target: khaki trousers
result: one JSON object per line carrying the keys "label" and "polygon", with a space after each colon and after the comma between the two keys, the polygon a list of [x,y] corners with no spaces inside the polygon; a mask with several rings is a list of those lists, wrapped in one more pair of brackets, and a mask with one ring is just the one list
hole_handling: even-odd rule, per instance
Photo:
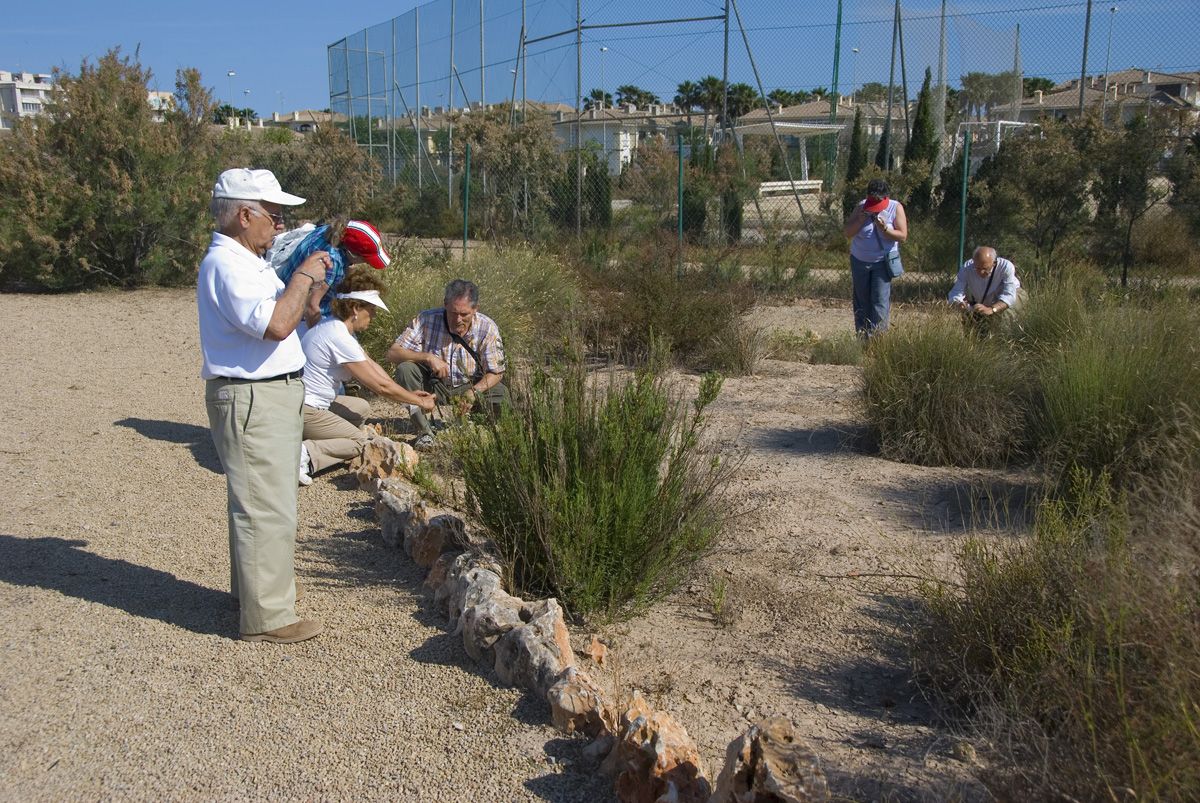
{"label": "khaki trousers", "polygon": [[338,395],[327,410],[305,405],[303,409],[303,431],[304,445],[308,451],[314,473],[353,459],[359,455],[367,439],[360,427],[370,412],[370,404],[361,398]]}
{"label": "khaki trousers", "polygon": [[216,379],[206,382],[205,400],[213,440],[227,478],[229,537],[232,595],[240,600],[240,629],[242,633],[263,633],[300,621],[294,610],[295,595],[294,556],[297,515],[297,479],[302,422],[301,411],[305,390],[301,379],[267,381]]}

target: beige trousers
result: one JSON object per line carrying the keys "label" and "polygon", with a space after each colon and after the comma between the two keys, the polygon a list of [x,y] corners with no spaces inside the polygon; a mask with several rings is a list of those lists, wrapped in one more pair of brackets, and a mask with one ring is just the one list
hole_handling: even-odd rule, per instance
{"label": "beige trousers", "polygon": [[304,445],[308,451],[313,471],[317,472],[352,459],[358,456],[367,438],[360,427],[370,412],[370,404],[361,398],[338,395],[327,410],[305,405],[303,409],[303,431]]}
{"label": "beige trousers", "polygon": [[205,400],[213,440],[227,478],[231,591],[240,601],[240,629],[242,633],[263,633],[300,621],[295,612],[294,554],[297,516],[297,475],[302,424],[301,410],[305,391],[301,379],[266,381],[216,379],[206,382]]}

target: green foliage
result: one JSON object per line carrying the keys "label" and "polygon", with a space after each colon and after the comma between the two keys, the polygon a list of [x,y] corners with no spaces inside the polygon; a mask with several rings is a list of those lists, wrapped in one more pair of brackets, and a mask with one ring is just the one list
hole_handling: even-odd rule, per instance
{"label": "green foliage", "polygon": [[979,338],[965,331],[956,319],[942,318],[917,326],[895,327],[884,336],[874,339],[866,351],[864,366],[864,400],[867,420],[885,458],[928,465],[988,466],[1004,464],[1009,457],[1022,451],[1025,445],[1022,438],[1029,409],[1029,383],[1018,355],[999,340]]}
{"label": "green foliage", "polygon": [[860,106],[855,112],[848,155],[845,179],[847,183],[855,182],[867,165],[867,148],[866,135],[862,120],[862,110]]}
{"label": "green foliage", "polygon": [[[919,674],[949,702],[972,717],[1005,731],[997,741],[1013,746],[1002,758],[1007,766],[993,782],[1006,799],[1191,799],[1200,784],[1200,585],[1194,568],[1195,544],[1200,533],[1194,507],[1176,507],[1167,530],[1153,535],[1128,518],[1124,497],[1112,493],[1108,477],[1073,473],[1067,503],[1047,500],[1039,510],[1032,539],[1002,548],[978,539],[969,540],[958,557],[960,585],[927,584],[923,590],[925,616],[917,626],[912,650]],[[1134,537],[1144,540],[1135,550]]]}
{"label": "green foliage", "polygon": [[1097,180],[1093,187],[1098,203],[1096,222],[1098,236],[1096,246],[1103,253],[1121,252],[1121,284],[1126,286],[1133,259],[1133,228],[1151,208],[1165,200],[1168,194],[1167,187],[1151,181],[1159,172],[1158,165],[1166,148],[1170,132],[1167,119],[1156,116],[1149,118],[1139,115],[1129,122],[1119,135],[1102,137],[1097,150]]}
{"label": "green foliage", "polygon": [[1125,488],[1133,477],[1152,476],[1163,464],[1163,458],[1180,438],[1181,410],[1200,410],[1200,350],[1194,336],[1200,318],[1189,306],[1168,302],[1154,305],[1152,310],[1099,304],[1090,305],[1083,325],[1057,350],[1049,354],[1040,371],[1042,402],[1034,431],[1045,463],[1060,483],[1077,467],[1093,475],[1104,473]]}
{"label": "green foliage", "polygon": [[176,110],[167,112],[163,123],[154,123],[147,100],[148,71],[113,49],[93,64],[84,61],[77,76],[58,73],[54,95],[36,122],[22,122],[0,146],[0,287],[40,290],[74,290],[104,285],[130,287],[151,283],[184,284],[193,280],[208,230],[207,206],[217,163],[214,145],[206,130],[211,101],[194,70],[181,70],[176,79]]}
{"label": "green foliage", "polygon": [[932,111],[931,72],[927,66],[912,120],[912,134],[904,150],[905,172],[908,172],[910,163],[923,162],[928,166],[934,164],[938,156],[939,144],[933,125]]}
{"label": "green foliage", "polygon": [[809,361],[813,364],[846,365],[858,365],[862,363],[864,355],[863,342],[851,332],[843,332],[831,337],[817,339],[812,346]]}
{"label": "green foliage", "polygon": [[514,409],[489,426],[466,430],[456,441],[456,453],[462,465],[470,506],[491,531],[517,591],[535,596],[553,595],[575,616],[613,618],[637,612],[672,589],[719,535],[728,509],[719,490],[727,465],[702,448],[706,408],[718,395],[722,380],[716,375],[706,375],[690,412],[667,386],[661,368],[652,363],[628,377],[610,373],[607,383],[594,381],[579,358],[514,383]]}
{"label": "green foliage", "polygon": [[646,109],[649,105],[661,103],[658,96],[651,92],[629,84],[616,87],[617,101],[619,105],[632,104],[640,109]]}
{"label": "green foliage", "polygon": [[596,317],[589,335],[594,349],[620,360],[636,360],[650,353],[654,342],[661,342],[681,364],[696,368],[730,371],[738,368],[729,362],[730,345],[739,342],[742,315],[752,307],[756,296],[751,283],[741,276],[730,276],[715,272],[677,276],[672,243],[666,240],[647,245],[587,274]]}
{"label": "green foliage", "polygon": [[450,259],[448,255],[405,250],[388,245],[394,260],[386,272],[389,284],[384,296],[390,312],[381,312],[370,328],[359,336],[364,348],[373,359],[382,362],[390,344],[421,310],[442,306],[445,286],[454,278],[467,278],[479,286],[480,310],[496,321],[509,355],[529,355],[539,353],[545,345],[556,347],[572,326],[582,295],[577,276],[556,256],[530,248],[483,249],[473,252],[466,263]]}

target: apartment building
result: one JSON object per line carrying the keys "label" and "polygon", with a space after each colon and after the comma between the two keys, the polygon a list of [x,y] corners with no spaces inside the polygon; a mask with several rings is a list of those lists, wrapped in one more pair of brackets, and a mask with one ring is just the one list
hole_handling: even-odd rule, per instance
{"label": "apartment building", "polygon": [[35,116],[42,112],[43,104],[47,102],[53,87],[51,74],[0,71],[0,130],[7,130],[13,128],[17,119],[24,117]]}

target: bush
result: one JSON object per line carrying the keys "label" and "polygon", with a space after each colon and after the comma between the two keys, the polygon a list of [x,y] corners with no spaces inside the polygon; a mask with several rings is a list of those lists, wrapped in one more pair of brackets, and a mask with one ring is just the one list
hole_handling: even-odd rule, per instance
{"label": "bush", "polygon": [[1161,462],[1163,452],[1180,438],[1180,409],[1200,410],[1200,353],[1194,335],[1200,319],[1189,307],[1167,302],[1149,311],[1132,307],[1092,306],[1083,336],[1070,339],[1061,350],[1050,355],[1041,370],[1042,404],[1037,418],[1035,435],[1045,463],[1060,484],[1075,466],[1094,476],[1105,472],[1121,487],[1131,475],[1149,476]]}
{"label": "bush", "polygon": [[649,353],[653,342],[660,339],[682,365],[701,369],[731,370],[729,346],[741,338],[742,316],[753,306],[755,295],[752,285],[745,279],[716,272],[691,272],[681,277],[677,276],[670,243],[652,243],[636,252],[623,255],[616,262],[587,273],[597,318],[590,333],[592,348],[623,361],[636,361]]}
{"label": "bush", "polygon": [[716,398],[722,382],[717,375],[706,375],[690,412],[667,387],[660,367],[648,366],[625,378],[610,372],[607,384],[594,382],[578,358],[514,384],[514,409],[489,426],[464,430],[455,442],[472,510],[490,529],[518,591],[537,596],[552,594],[575,616],[615,617],[639,611],[674,587],[718,535],[728,508],[719,494],[726,467],[701,447],[706,407]]}
{"label": "bush", "polygon": [[445,286],[455,278],[466,278],[478,284],[481,311],[496,321],[509,354],[530,354],[539,351],[541,344],[555,344],[576,326],[574,320],[581,298],[581,289],[576,275],[557,258],[542,251],[526,248],[478,249],[464,264],[446,255],[392,248],[393,261],[387,272],[389,285],[384,298],[391,312],[380,314],[370,328],[359,337],[363,346],[374,359],[381,361],[391,343],[420,311],[442,305]]}
{"label": "bush", "polygon": [[945,316],[920,326],[892,328],[886,335],[874,339],[866,351],[864,366],[864,399],[868,423],[886,458],[927,465],[987,466],[1004,464],[1009,457],[1023,452],[1030,384],[1018,354],[998,338],[982,339],[965,331],[956,318]]}
{"label": "bush", "polygon": [[128,288],[153,283],[173,285],[193,283],[209,230],[208,202],[217,170],[217,150],[206,123],[212,103],[195,70],[181,70],[176,77],[176,108],[157,124],[146,101],[150,72],[113,49],[94,65],[84,61],[77,76],[58,74],[55,90],[43,116],[20,124],[0,145],[0,285],[7,289],[65,291],[106,285]]}
{"label": "bush", "polygon": [[1106,476],[1092,477],[1080,470],[1073,474],[1072,505],[1050,500],[1039,509],[1032,541],[1001,549],[973,538],[959,555],[961,586],[929,585],[923,589],[925,618],[915,631],[914,660],[923,680],[976,723],[999,729],[1008,751],[992,784],[1002,799],[1193,799],[1200,782],[1200,588],[1195,567],[1195,543],[1200,533],[1195,516],[1175,518],[1164,540],[1185,546],[1186,562],[1163,561],[1167,549],[1140,556],[1130,545],[1138,534]]}
{"label": "bush", "polygon": [[850,332],[844,332],[832,337],[818,339],[812,346],[809,361],[813,364],[846,365],[860,365],[863,360],[863,345],[861,340]]}

